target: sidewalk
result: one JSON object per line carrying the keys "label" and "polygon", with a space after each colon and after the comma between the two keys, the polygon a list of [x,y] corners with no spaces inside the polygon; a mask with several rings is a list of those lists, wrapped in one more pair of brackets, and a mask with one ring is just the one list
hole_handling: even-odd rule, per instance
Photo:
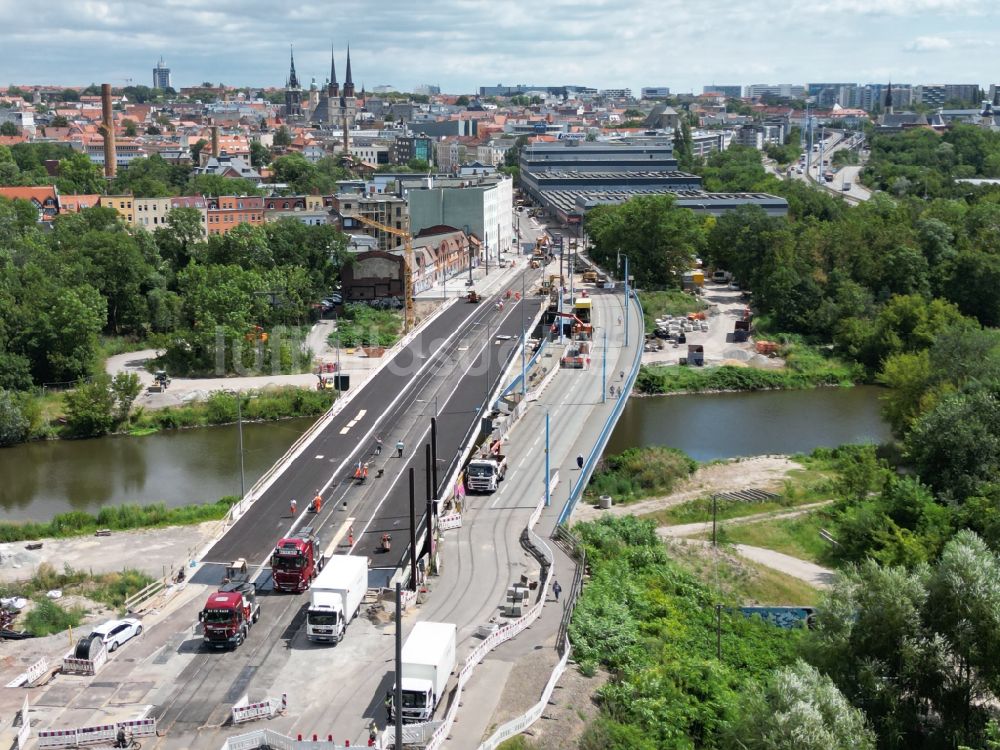
{"label": "sidewalk", "polygon": [[[616,399],[601,400],[601,367],[593,366],[588,370],[561,370],[514,430],[510,445],[519,445],[531,463],[516,463],[511,450],[512,471],[539,475],[535,488],[542,484],[544,448],[525,448],[525,443],[544,430],[545,411],[550,412],[550,469],[559,472],[560,481],[551,497],[551,505],[545,508],[534,531],[546,541],[554,556],[554,576],[568,595],[576,565],[549,537],[579,473],[575,456],[588,454],[616,404]],[[564,612],[565,599],[556,604],[551,592],[539,617],[529,629],[493,650],[475,670],[463,696],[464,709],[460,709],[446,747],[475,748],[503,723],[521,715],[538,702],[559,658],[556,642]],[[618,383],[618,371],[629,370],[641,338],[634,338],[626,351],[622,345],[623,331],[611,323],[621,314],[622,296],[595,294],[595,325],[609,325],[608,356],[608,384]],[[536,501],[533,491],[521,498],[517,519],[521,529]],[[530,729],[535,738],[547,731],[562,732],[563,727],[551,729],[541,720]],[[574,700],[570,693],[562,697],[557,690],[549,701],[553,704]],[[592,357],[598,363],[602,355],[603,339],[597,339]],[[633,321],[638,321],[638,313],[633,311]],[[518,543],[508,538],[509,547]],[[506,481],[517,480],[512,473]]]}

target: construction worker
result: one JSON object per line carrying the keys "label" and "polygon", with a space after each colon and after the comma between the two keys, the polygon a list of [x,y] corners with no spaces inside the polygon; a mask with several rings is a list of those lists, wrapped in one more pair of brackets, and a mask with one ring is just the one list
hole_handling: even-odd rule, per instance
{"label": "construction worker", "polygon": [[382,534],[381,542],[383,551],[386,552],[390,551],[391,547],[391,535],[387,533]]}
{"label": "construction worker", "polygon": [[373,718],[370,723],[368,728],[369,734],[369,746],[373,746],[378,734],[378,728],[375,719]]}
{"label": "construction worker", "polygon": [[290,512],[293,517],[296,513],[297,509],[297,503],[295,499],[293,498],[290,502]]}
{"label": "construction worker", "polygon": [[320,511],[322,506],[322,497],[319,489],[317,489],[316,494],[313,500],[313,510],[317,515]]}
{"label": "construction worker", "polygon": [[387,715],[389,723],[393,720],[393,697],[391,692],[387,691],[384,700],[384,705]]}
{"label": "construction worker", "polygon": [[363,466],[362,475],[362,481],[363,481],[367,480],[368,476],[369,466],[368,462],[365,462]]}

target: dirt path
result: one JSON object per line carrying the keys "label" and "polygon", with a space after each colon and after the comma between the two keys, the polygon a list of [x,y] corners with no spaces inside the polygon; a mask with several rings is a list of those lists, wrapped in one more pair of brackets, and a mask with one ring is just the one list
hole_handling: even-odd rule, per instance
{"label": "dirt path", "polygon": [[741,459],[736,459],[722,463],[714,463],[701,467],[675,491],[669,495],[620,506],[614,506],[609,510],[601,510],[588,504],[579,503],[572,516],[574,522],[594,520],[603,515],[640,515],[657,511],[689,500],[708,496],[714,493],[752,488],[768,490],[780,489],[792,470],[803,469],[802,465],[782,455],[767,455]]}
{"label": "dirt path", "polygon": [[774,570],[804,581],[817,588],[829,588],[832,584],[836,575],[835,571],[776,551],[742,544],[737,544],[732,546],[737,553],[750,560],[766,566]]}
{"label": "dirt path", "polygon": [[[762,513],[748,516],[732,518],[719,521],[719,524],[732,525],[750,524],[768,520],[779,520],[797,517],[817,508],[829,505],[834,501],[830,500],[798,506],[795,510],[785,511],[781,510]],[[660,527],[656,531],[662,537],[688,537],[711,531],[713,522],[709,521]]]}

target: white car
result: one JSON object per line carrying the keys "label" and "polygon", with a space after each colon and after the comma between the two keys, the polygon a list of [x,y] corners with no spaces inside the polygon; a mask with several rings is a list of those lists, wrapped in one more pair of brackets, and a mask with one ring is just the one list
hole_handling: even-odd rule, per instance
{"label": "white car", "polygon": [[100,637],[109,652],[113,652],[120,646],[132,638],[141,634],[143,629],[140,620],[133,618],[127,618],[120,620],[111,620],[97,627],[92,631],[91,636]]}

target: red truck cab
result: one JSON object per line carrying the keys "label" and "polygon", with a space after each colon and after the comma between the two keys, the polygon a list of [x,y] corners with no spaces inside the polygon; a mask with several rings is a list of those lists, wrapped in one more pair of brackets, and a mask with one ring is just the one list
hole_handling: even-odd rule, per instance
{"label": "red truck cab", "polygon": [[260,611],[253,583],[245,583],[225,584],[220,590],[210,595],[198,617],[203,627],[203,639],[206,646],[218,648],[237,647],[246,639],[249,629],[259,618]]}
{"label": "red truck cab", "polygon": [[304,592],[322,568],[325,562],[319,537],[313,533],[311,527],[307,527],[290,537],[284,538],[279,541],[272,554],[271,565],[274,588],[277,591]]}

